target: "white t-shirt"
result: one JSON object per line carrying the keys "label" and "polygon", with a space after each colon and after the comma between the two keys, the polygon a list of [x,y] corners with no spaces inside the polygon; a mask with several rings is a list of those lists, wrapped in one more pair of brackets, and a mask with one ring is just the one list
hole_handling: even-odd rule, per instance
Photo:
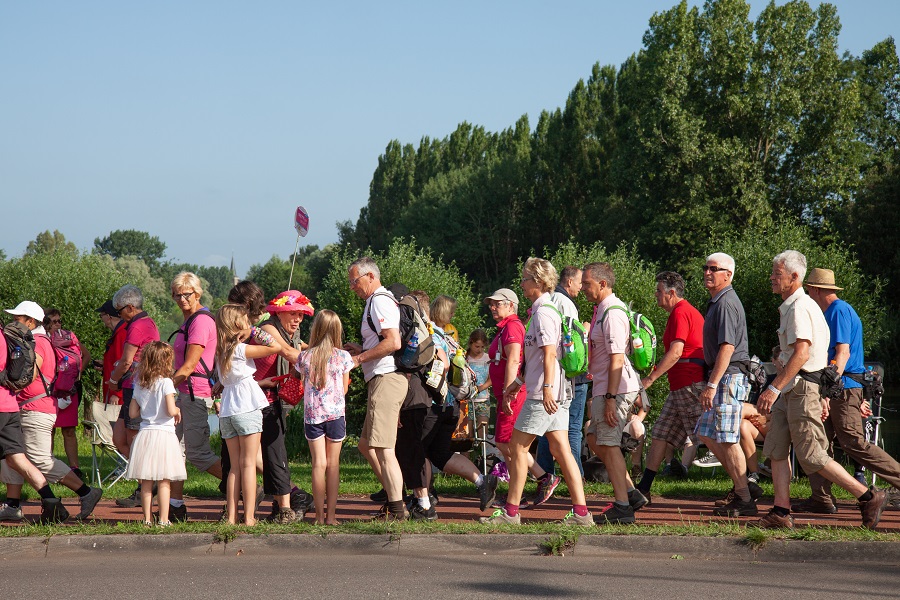
{"label": "white t-shirt", "polygon": [[151,429],[175,432],[175,426],[174,417],[169,415],[166,406],[166,396],[170,394],[174,395],[176,392],[172,378],[157,378],[151,385],[150,389],[141,387],[135,378],[134,384],[133,399],[140,407],[141,417],[140,430]]}
{"label": "white t-shirt", "polygon": [[[385,329],[396,329],[399,333],[400,317],[399,307],[392,294],[385,288],[381,286],[367,299],[362,318],[361,333],[364,351],[376,347],[380,341],[379,334]],[[378,359],[364,362],[362,366],[365,381],[369,381],[373,377],[377,375],[395,372],[396,368],[393,354]],[[376,329],[371,328],[367,317],[370,313]]]}
{"label": "white t-shirt", "polygon": [[[562,351],[561,342],[561,321],[558,313],[548,306],[541,309],[544,304],[551,304],[549,293],[544,293],[533,303],[530,322],[527,324],[524,342],[525,375],[524,379],[527,390],[527,399],[543,400],[544,368],[544,355],[543,346],[556,346],[557,358]],[[557,359],[553,359],[556,370],[552,386],[553,396],[559,403],[563,398],[564,391],[563,383],[565,375]]]}
{"label": "white t-shirt", "polygon": [[246,353],[247,344],[239,343],[235,349],[232,359],[230,372],[220,374],[223,387],[219,417],[227,417],[251,412],[267,407],[269,403],[264,393],[253,377],[256,371],[255,361],[251,358],[247,358]]}

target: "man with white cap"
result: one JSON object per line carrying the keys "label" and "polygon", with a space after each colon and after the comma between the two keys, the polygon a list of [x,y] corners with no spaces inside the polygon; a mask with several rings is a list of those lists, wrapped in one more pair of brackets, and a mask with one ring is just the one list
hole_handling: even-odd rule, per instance
{"label": "man with white cap", "polygon": [[[829,443],[836,437],[842,450],[855,461],[878,475],[894,487],[891,491],[894,497],[900,484],[900,464],[879,446],[866,440],[862,424],[862,417],[872,413],[864,399],[864,358],[862,321],[849,303],[838,298],[836,292],[844,289],[836,286],[834,272],[828,269],[816,268],[810,271],[805,283],[808,296],[822,309],[830,332],[830,342],[828,348],[828,359],[835,367],[843,385],[843,390],[830,399],[828,415],[824,422],[826,434]],[[834,513],[838,511],[831,498],[831,482],[817,473],[809,474],[811,498],[791,506],[793,512]]]}
{"label": "man with white cap", "polygon": [[[49,395],[49,387],[54,378],[56,367],[55,353],[43,326],[44,312],[38,304],[30,301],[23,301],[16,308],[6,310],[15,320],[30,330],[35,340],[35,379],[17,394],[16,398],[20,412],[21,433],[26,457],[49,482],[62,484],[76,492],[80,498],[81,509],[76,518],[83,519],[90,515],[102,495],[102,489],[89,487],[63,462],[55,458],[52,453],[53,428],[57,418],[57,404],[55,398]],[[0,511],[0,520],[21,520],[21,489],[25,480],[20,469],[4,460],[0,466],[0,478],[7,486],[7,506]],[[68,513],[58,500],[41,493],[43,510],[42,520],[61,521],[68,517]]]}

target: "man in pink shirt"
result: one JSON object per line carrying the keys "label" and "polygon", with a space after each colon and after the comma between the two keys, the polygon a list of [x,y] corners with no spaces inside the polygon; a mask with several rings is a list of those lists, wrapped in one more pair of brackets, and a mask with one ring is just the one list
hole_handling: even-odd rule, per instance
{"label": "man in pink shirt", "polygon": [[589,370],[593,383],[593,397],[590,413],[591,425],[587,433],[588,444],[606,465],[615,495],[615,501],[596,519],[598,523],[634,523],[634,510],[646,505],[647,499],[633,487],[621,449],[622,435],[640,390],[640,382],[637,373],[625,355],[630,345],[630,330],[628,313],[624,304],[613,292],[615,276],[609,263],[590,263],[584,267],[582,277],[582,290],[588,300],[596,305],[589,336]]}
{"label": "man in pink shirt", "polygon": [[[20,414],[20,431],[26,457],[45,478],[43,488],[47,482],[60,483],[76,492],[80,498],[81,508],[77,518],[82,519],[88,517],[102,496],[102,489],[88,487],[72,470],[67,464],[55,458],[52,452],[53,429],[57,418],[57,400],[50,395],[50,385],[57,369],[54,350],[43,326],[44,312],[39,305],[30,301],[23,301],[16,308],[5,311],[15,316],[16,321],[31,331],[35,344],[35,379],[15,396]],[[0,520],[21,520],[21,489],[25,481],[24,473],[5,460],[0,467],[0,478],[7,486],[7,505],[0,515]],[[57,499],[54,503],[52,495],[47,499],[45,491],[42,496],[42,521],[63,521],[69,514]]]}
{"label": "man in pink shirt", "polygon": [[[119,289],[113,296],[113,306],[121,319],[126,322],[126,336],[122,354],[107,383],[111,392],[122,389],[122,403],[119,416],[113,430],[113,442],[123,456],[129,457],[131,444],[140,427],[140,419],[130,419],[129,409],[133,393],[133,374],[139,362],[143,348],[148,342],[160,340],[156,324],[143,309],[143,295],[138,287],[128,284]],[[135,506],[133,493],[131,499],[117,499],[119,505],[127,507]]]}

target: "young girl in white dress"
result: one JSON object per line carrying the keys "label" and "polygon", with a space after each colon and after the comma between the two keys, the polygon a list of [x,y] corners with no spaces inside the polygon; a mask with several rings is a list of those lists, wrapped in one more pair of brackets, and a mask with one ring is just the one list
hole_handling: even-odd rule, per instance
{"label": "young girl in white dress", "polygon": [[154,341],[145,346],[136,374],[133,399],[129,409],[131,419],[141,418],[140,428],[131,446],[130,458],[125,477],[140,480],[141,500],[145,526],[153,525],[151,510],[153,482],[157,483],[157,497],[159,512],[159,526],[166,527],[170,525],[169,516],[170,482],[186,480],[186,473],[183,455],[174,427],[181,419],[181,414],[175,403],[175,387],[170,377],[173,371],[174,352],[172,347],[164,342]]}
{"label": "young girl in white dress", "polygon": [[[298,356],[297,350],[280,344],[267,332],[251,326],[246,309],[243,305],[225,304],[216,314],[217,336],[216,362],[223,387],[219,417],[220,433],[227,446],[233,464],[226,481],[226,521],[231,524],[237,524],[238,501],[241,497],[241,490],[248,490],[244,497],[244,524],[251,526],[256,524],[255,512],[256,468],[262,429],[262,409],[269,406],[267,398],[253,377],[256,370],[254,359],[280,353],[290,361],[296,360]],[[252,336],[258,345],[248,345],[244,342]]]}

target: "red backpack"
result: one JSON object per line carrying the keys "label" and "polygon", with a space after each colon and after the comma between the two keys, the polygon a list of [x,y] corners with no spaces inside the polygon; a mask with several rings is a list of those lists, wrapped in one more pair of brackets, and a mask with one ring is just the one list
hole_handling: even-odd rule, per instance
{"label": "red backpack", "polygon": [[57,368],[56,377],[52,386],[52,395],[56,397],[62,396],[67,397],[72,394],[82,371],[82,356],[80,344],[76,335],[71,331],[59,329],[49,338],[55,353]]}

